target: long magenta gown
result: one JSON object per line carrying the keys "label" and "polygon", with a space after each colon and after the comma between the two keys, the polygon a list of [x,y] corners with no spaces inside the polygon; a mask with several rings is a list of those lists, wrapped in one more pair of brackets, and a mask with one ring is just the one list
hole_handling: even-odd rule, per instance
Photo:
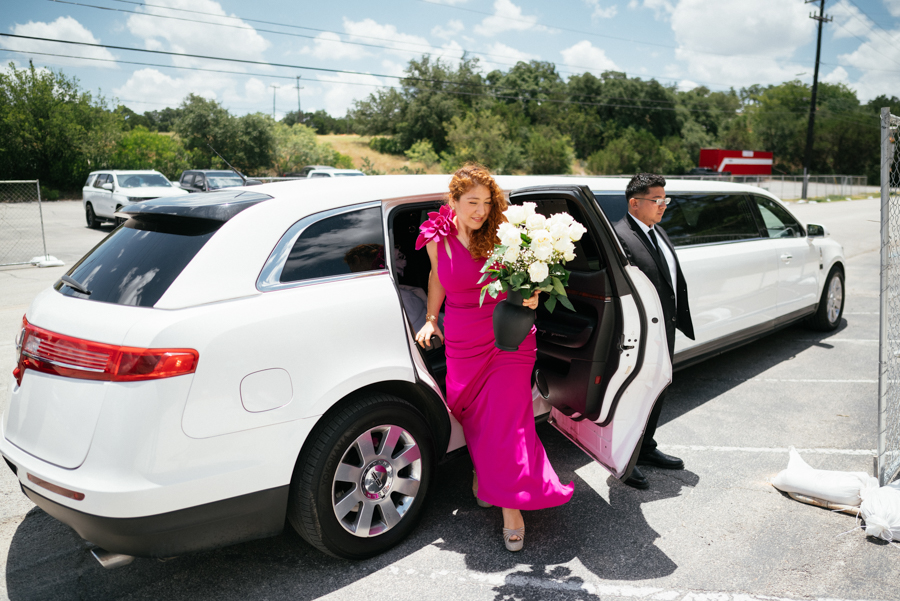
{"label": "long magenta gown", "polygon": [[481,268],[485,261],[473,259],[468,250],[453,234],[446,237],[452,256],[448,256],[443,239],[437,239],[439,280],[446,291],[444,326],[447,371],[446,378],[447,402],[452,413],[461,423],[478,478],[478,497],[498,507],[532,510],[565,504],[573,495],[573,486],[561,484],[536,433],[532,401],[531,376],[536,358],[536,338],[534,328],[515,352],[501,351],[494,346],[492,312],[497,302],[505,299],[505,293],[496,300],[486,295],[483,305],[479,307]]}

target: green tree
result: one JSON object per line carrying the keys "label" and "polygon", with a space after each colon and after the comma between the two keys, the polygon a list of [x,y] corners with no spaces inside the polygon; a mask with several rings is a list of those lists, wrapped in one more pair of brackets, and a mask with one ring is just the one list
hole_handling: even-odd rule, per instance
{"label": "green tree", "polygon": [[567,174],[571,172],[571,166],[574,159],[574,151],[570,139],[553,128],[548,126],[539,126],[532,131],[525,146],[525,165],[530,174]]}
{"label": "green tree", "polygon": [[339,165],[341,155],[334,150],[330,145],[318,143],[315,130],[310,127],[300,124],[288,126],[283,123],[275,123],[273,128],[274,146],[274,167],[279,175],[298,170],[306,165],[319,164],[347,167],[353,167],[345,162]]}
{"label": "green tree", "polygon": [[73,190],[81,187],[88,172],[95,169],[108,167],[122,128],[122,116],[105,109],[103,97],[95,98],[80,89],[76,79],[67,77],[61,72],[36,69],[32,64],[27,69],[19,69],[11,62],[6,72],[0,73],[0,179],[23,179],[36,178],[51,187]]}
{"label": "green tree", "polygon": [[150,131],[146,127],[138,125],[121,137],[117,143],[112,162],[118,169],[153,169],[159,171],[171,180],[175,180],[183,170],[193,168],[193,158],[191,152],[186,150],[181,142],[173,136]]}
{"label": "green tree", "polygon": [[232,163],[235,152],[234,145],[238,134],[235,121],[228,111],[216,102],[191,93],[185,99],[179,108],[180,113],[174,124],[174,131],[178,134],[186,148],[192,152],[196,162],[195,167],[203,169],[214,168],[221,168],[225,166],[215,155],[210,146]]}
{"label": "green tree", "polygon": [[678,168],[679,158],[672,150],[672,138],[669,139],[669,144],[663,144],[648,131],[627,128],[621,137],[614,139],[603,149],[592,154],[587,161],[586,169],[589,173],[607,175],[633,174],[640,172],[669,173]]}
{"label": "green tree", "polygon": [[259,173],[271,167],[274,159],[275,143],[274,132],[275,122],[270,115],[259,113],[251,113],[235,119],[235,125],[236,135],[233,141],[233,146],[227,150],[235,156],[233,160],[224,155],[233,165],[249,173]]}
{"label": "green tree", "polygon": [[447,127],[448,150],[442,153],[442,168],[449,173],[468,161],[478,162],[497,173],[508,173],[521,167],[523,162],[523,153],[521,148],[510,140],[507,125],[502,119],[488,111],[466,113],[464,117],[453,116]]}

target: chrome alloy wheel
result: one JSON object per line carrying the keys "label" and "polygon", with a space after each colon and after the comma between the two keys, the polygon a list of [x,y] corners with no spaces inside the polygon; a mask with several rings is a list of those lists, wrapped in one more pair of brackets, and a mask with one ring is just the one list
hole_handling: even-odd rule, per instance
{"label": "chrome alloy wheel", "polygon": [[384,425],[372,428],[360,435],[344,453],[336,470],[332,485],[332,506],[336,517],[345,530],[357,537],[371,537],[383,534],[398,524],[415,501],[422,475],[422,463],[421,450],[412,435],[401,427],[393,425]]}
{"label": "chrome alloy wheel", "polygon": [[831,278],[827,295],[827,317],[830,323],[835,323],[840,315],[843,299],[843,292],[842,281],[837,273]]}

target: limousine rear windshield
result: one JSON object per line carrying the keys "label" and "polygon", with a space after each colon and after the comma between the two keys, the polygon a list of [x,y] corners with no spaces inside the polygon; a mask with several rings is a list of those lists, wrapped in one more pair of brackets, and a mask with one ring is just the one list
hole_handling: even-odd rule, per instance
{"label": "limousine rear windshield", "polygon": [[61,281],[54,288],[62,294],[92,301],[134,306],[149,307],[154,305],[198,252],[222,225],[219,221],[153,215],[129,219],[123,226],[115,230],[76,264],[68,275],[91,293],[86,294]]}

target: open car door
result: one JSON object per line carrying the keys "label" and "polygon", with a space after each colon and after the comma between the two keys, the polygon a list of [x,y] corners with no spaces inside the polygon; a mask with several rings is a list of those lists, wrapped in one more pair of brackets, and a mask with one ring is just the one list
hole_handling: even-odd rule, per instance
{"label": "open car door", "polygon": [[537,213],[548,216],[565,211],[588,229],[576,246],[576,259],[565,266],[572,271],[566,293],[577,311],[572,312],[558,303],[552,315],[541,304],[536,317],[538,352],[534,375],[535,402],[542,401],[551,406],[549,422],[568,438],[619,479],[627,478],[633,469],[651,408],[673,377],[661,307],[655,288],[641,271],[629,264],[613,229],[594,201],[593,194],[586,186],[542,186],[515,190],[510,195],[511,204],[535,203]]}

